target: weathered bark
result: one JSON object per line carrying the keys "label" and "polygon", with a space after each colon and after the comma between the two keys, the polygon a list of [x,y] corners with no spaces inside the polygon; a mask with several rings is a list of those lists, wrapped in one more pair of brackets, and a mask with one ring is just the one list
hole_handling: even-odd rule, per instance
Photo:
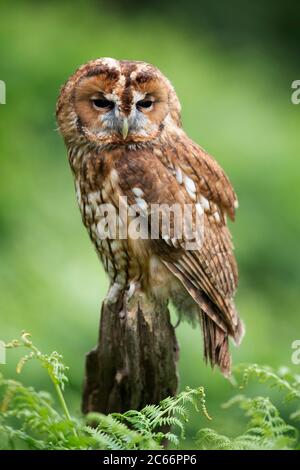
{"label": "weathered bark", "polygon": [[102,306],[98,346],[86,355],[86,371],[82,405],[83,412],[97,411],[102,413],[123,412],[129,409],[140,409],[147,404],[157,403],[165,397],[176,394],[178,384],[177,365],[179,350],[174,329],[170,321],[170,315],[166,304],[159,303],[153,299],[148,299],[142,292],[136,291],[129,301],[126,293],[120,294],[118,301],[112,307],[106,299]]}

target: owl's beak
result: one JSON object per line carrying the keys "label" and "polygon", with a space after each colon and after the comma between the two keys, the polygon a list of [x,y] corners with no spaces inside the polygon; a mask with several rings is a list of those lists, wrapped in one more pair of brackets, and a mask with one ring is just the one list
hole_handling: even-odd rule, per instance
{"label": "owl's beak", "polygon": [[125,140],[128,134],[129,127],[128,123],[128,119],[126,118],[124,118],[122,128],[122,136],[124,140]]}

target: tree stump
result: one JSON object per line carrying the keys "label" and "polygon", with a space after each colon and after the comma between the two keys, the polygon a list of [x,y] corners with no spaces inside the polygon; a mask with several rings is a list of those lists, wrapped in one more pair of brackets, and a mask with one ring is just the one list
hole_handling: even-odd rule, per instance
{"label": "tree stump", "polygon": [[86,357],[86,367],[82,406],[83,413],[97,411],[106,414],[112,412],[124,412],[130,409],[141,409],[147,404],[155,404],[166,397],[176,395],[178,384],[177,364],[179,355],[179,350],[174,329],[170,321],[170,314],[166,303],[160,303],[156,300],[147,298],[143,292],[137,290],[130,299],[127,292],[120,293],[117,302],[113,305],[106,299],[102,306],[98,344]]}

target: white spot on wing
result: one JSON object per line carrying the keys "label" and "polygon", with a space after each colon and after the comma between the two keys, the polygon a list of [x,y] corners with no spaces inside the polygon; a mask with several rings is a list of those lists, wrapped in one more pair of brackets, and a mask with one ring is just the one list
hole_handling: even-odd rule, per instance
{"label": "white spot on wing", "polygon": [[146,211],[148,207],[148,205],[146,201],[144,199],[137,197],[136,200],[137,205],[138,205],[141,210]]}
{"label": "white spot on wing", "polygon": [[175,172],[176,178],[179,184],[182,184],[183,180],[183,177],[182,172],[180,167],[177,167],[175,170]]}
{"label": "white spot on wing", "polygon": [[220,216],[218,212],[216,210],[213,215],[217,223],[218,222],[219,224],[220,220]]}
{"label": "white spot on wing", "polygon": [[208,200],[203,196],[201,194],[200,199],[200,203],[205,211],[208,211],[210,209],[210,205]]}
{"label": "white spot on wing", "polygon": [[191,199],[196,200],[196,194],[193,192],[192,192],[186,188],[187,191]]}
{"label": "white spot on wing", "polygon": [[134,187],[132,190],[135,196],[139,198],[141,198],[144,194],[144,192],[142,191],[143,190],[137,187]]}
{"label": "white spot on wing", "polygon": [[187,191],[190,193],[195,193],[196,191],[196,187],[194,182],[190,177],[186,176],[185,175],[184,182],[185,186]]}

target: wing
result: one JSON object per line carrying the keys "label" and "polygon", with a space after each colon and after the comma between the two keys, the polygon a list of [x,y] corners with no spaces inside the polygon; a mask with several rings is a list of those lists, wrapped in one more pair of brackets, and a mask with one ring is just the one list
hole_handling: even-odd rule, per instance
{"label": "wing", "polygon": [[130,204],[140,202],[144,209],[150,210],[151,204],[164,204],[171,207],[175,202],[181,205],[194,203],[202,208],[204,221],[204,235],[200,248],[191,250],[186,249],[186,239],[178,240],[171,235],[167,238],[162,236],[157,240],[152,240],[153,249],[167,267],[182,283],[204,312],[225,332],[235,337],[239,322],[233,299],[237,284],[238,276],[231,238],[226,221],[226,212],[233,219],[237,202],[236,196],[228,179],[215,160],[186,138],[181,138],[173,145],[135,152],[130,152],[116,163],[122,189]]}

